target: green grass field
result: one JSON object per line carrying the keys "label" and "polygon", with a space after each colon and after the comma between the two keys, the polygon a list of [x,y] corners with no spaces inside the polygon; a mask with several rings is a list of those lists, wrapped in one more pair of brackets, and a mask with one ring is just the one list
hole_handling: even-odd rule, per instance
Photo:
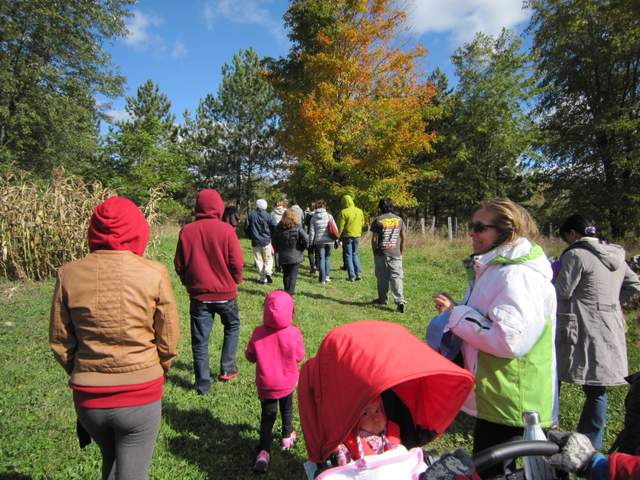
{"label": "green grass field", "polygon": [[[95,443],[81,451],[75,435],[75,414],[66,375],[55,361],[48,347],[48,321],[53,282],[39,283],[0,283],[0,366],[2,374],[0,385],[0,479],[91,479],[100,477],[100,455]],[[273,285],[259,285],[252,264],[249,245],[243,240],[247,265],[244,282],[239,289],[239,304],[242,323],[238,359],[241,376],[225,384],[214,383],[210,396],[198,396],[191,388],[193,380],[187,294],[174,275],[173,280],[182,322],[182,334],[178,358],[168,376],[163,403],[163,421],[150,473],[152,479],[244,479],[255,478],[251,470],[258,433],[260,409],[254,383],[254,367],[244,359],[243,351],[254,327],[261,323],[262,302],[267,291],[282,287],[282,276],[275,276]],[[314,355],[324,335],[334,326],[359,319],[383,319],[403,324],[421,338],[430,319],[436,313],[430,300],[432,291],[445,290],[460,298],[465,288],[464,273],[460,261],[467,253],[467,242],[431,242],[414,239],[404,257],[407,314],[396,314],[392,300],[387,308],[367,305],[376,295],[372,256],[366,241],[362,246],[363,282],[346,283],[346,272],[340,271],[341,251],[334,251],[332,257],[332,284],[323,287],[308,272],[308,263],[301,268],[296,295],[297,323],[303,332],[308,357]],[[271,468],[263,478],[284,479],[303,477],[302,465],[307,455],[301,440],[290,453],[279,452],[279,436],[275,434]],[[471,445],[471,420],[461,415],[443,437],[429,447],[441,451]],[[575,428],[583,399],[580,390],[572,386],[563,386],[560,424],[563,429]],[[626,389],[622,387],[610,390],[609,422],[606,437],[607,449],[622,424]],[[173,273],[172,262],[177,234],[174,230],[162,237],[158,257]],[[210,344],[212,373],[217,373],[222,335],[221,324],[216,322]],[[634,323],[630,322],[629,345],[630,371],[640,367]],[[558,246],[550,246],[551,254],[558,254]],[[301,431],[296,417],[296,431]]]}

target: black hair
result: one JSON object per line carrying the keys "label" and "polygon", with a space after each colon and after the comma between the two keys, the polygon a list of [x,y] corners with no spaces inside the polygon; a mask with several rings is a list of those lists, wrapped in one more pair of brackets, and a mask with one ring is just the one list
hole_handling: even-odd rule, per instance
{"label": "black hair", "polygon": [[393,203],[391,199],[392,198],[387,197],[380,200],[378,205],[379,209],[382,213],[388,213],[392,212],[393,208]]}
{"label": "black hair", "polygon": [[598,230],[594,222],[586,220],[581,214],[574,214],[567,218],[561,226],[559,232],[561,237],[573,230],[582,236],[596,237],[601,238],[598,234]]}

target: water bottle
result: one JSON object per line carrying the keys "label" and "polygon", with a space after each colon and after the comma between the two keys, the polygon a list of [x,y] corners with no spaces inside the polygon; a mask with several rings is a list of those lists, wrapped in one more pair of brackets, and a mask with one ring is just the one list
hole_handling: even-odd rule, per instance
{"label": "water bottle", "polygon": [[[527,456],[523,457],[525,474],[525,478],[529,480],[550,480],[557,479],[554,470],[545,460],[542,456]],[[526,411],[522,414],[524,426],[523,440],[541,440],[546,441],[547,439],[540,425],[539,413],[532,411]]]}

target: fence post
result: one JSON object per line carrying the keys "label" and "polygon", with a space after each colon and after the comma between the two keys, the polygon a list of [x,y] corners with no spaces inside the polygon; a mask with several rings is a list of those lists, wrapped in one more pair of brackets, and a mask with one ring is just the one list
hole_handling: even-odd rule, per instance
{"label": "fence post", "polygon": [[435,234],[436,217],[434,215],[432,218],[431,228],[430,226],[430,232],[432,236]]}
{"label": "fence post", "polygon": [[448,216],[450,217],[447,217],[448,231],[449,242],[453,240],[452,221],[452,217]]}
{"label": "fence post", "polygon": [[424,238],[425,235],[425,221],[424,217],[421,217],[420,221],[421,233]]}

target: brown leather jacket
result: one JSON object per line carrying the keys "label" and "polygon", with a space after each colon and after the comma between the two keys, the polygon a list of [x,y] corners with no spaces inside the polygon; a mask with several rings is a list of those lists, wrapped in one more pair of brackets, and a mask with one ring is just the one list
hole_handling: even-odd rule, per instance
{"label": "brown leather jacket", "polygon": [[78,385],[97,386],[128,385],[154,380],[167,371],[176,355],[179,336],[179,318],[168,272],[162,264],[123,250],[96,250],[80,260],[68,263],[59,269],[51,312],[49,338],[51,347],[57,360],[71,376],[71,382]]}

